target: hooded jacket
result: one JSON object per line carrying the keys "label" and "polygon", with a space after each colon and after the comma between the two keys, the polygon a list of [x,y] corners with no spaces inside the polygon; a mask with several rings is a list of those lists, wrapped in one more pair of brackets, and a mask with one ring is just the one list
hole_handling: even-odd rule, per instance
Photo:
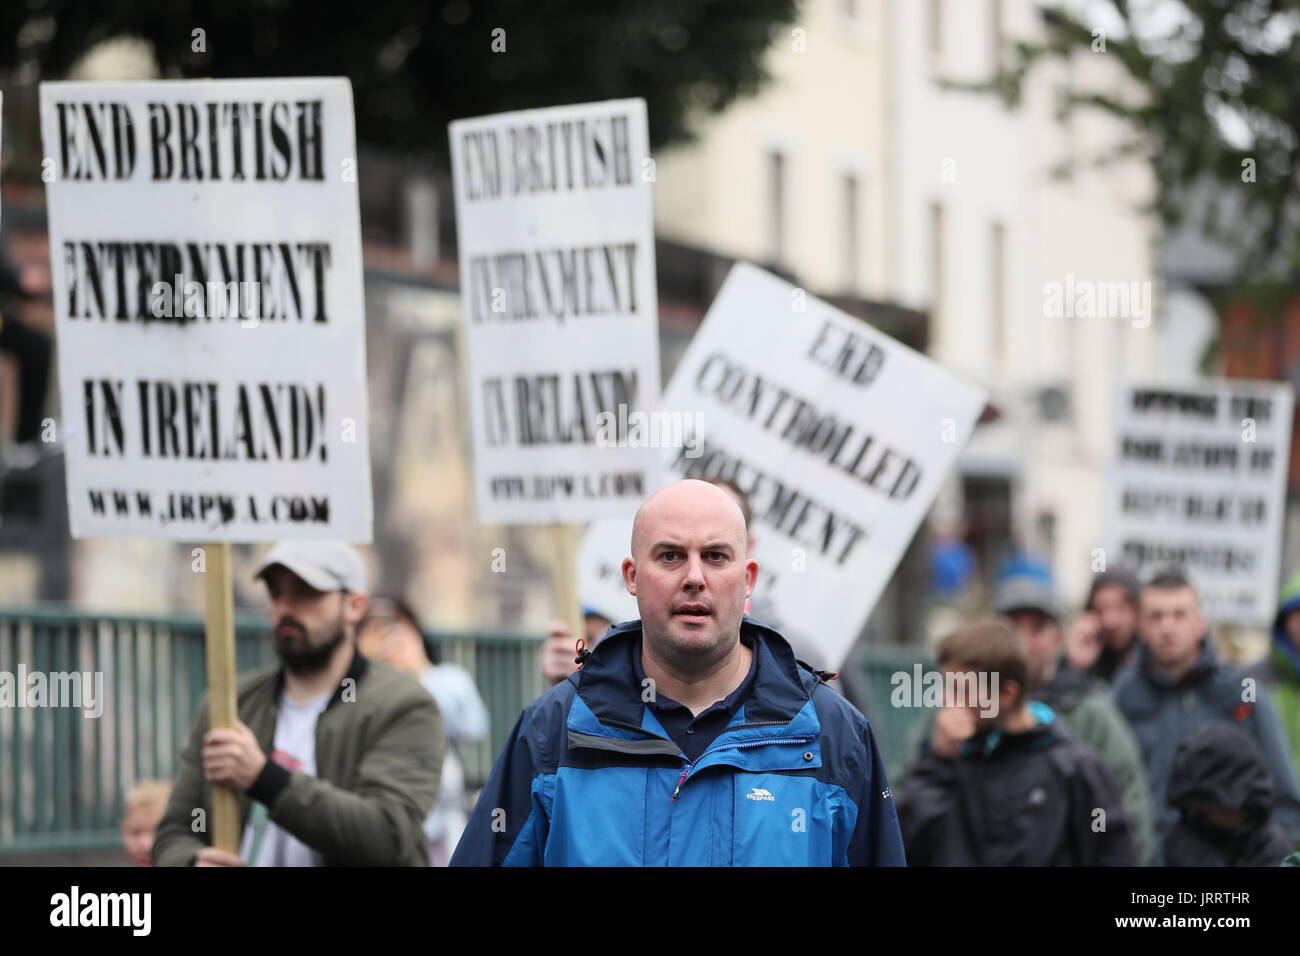
{"label": "hooded jacket", "polygon": [[963,744],[957,758],[943,757],[926,747],[899,791],[899,816],[911,865],[948,866],[1131,866],[1137,862],[1137,847],[1116,785],[1096,751],[1069,738],[1049,706],[1033,700],[1027,705],[1038,719],[1034,727],[1016,734],[998,730],[979,734]]}
{"label": "hooded jacket", "polygon": [[1276,708],[1288,738],[1293,766],[1300,767],[1300,650],[1291,641],[1285,630],[1285,620],[1289,613],[1300,609],[1300,573],[1296,573],[1287,583],[1283,591],[1274,623],[1272,649],[1263,669],[1264,679],[1269,685]]}
{"label": "hooded jacket", "polygon": [[1200,655],[1189,671],[1175,684],[1168,677],[1152,669],[1147,648],[1141,645],[1135,665],[1121,673],[1112,690],[1113,697],[1136,735],[1143,754],[1156,810],[1156,865],[1163,865],[1162,843],[1179,815],[1168,803],[1168,782],[1178,746],[1189,734],[1211,720],[1225,720],[1237,724],[1250,734],[1274,783],[1273,819],[1294,836],[1300,836],[1300,794],[1276,711],[1262,689],[1255,688],[1255,700],[1245,700],[1247,687],[1242,672],[1220,663],[1208,635],[1202,639]]}
{"label": "hooded jacket", "polygon": [[692,763],[670,739],[646,702],[631,659],[641,647],[641,621],[626,622],[607,633],[583,666],[524,710],[489,777],[451,862],[453,866],[749,866],[905,865],[898,820],[868,720],[811,672],[797,665],[788,643],[775,631],[745,616],[740,625],[756,656],[752,690],[711,745]]}
{"label": "hooded jacket", "polygon": [[[1138,861],[1142,866],[1150,863],[1154,850],[1152,797],[1140,749],[1135,736],[1102,684],[1085,673],[1068,668],[1062,662],[1051,681],[1031,693],[1031,699],[1041,701],[1051,709],[1060,728],[1079,742],[1095,749],[1105,764],[1120,791],[1123,806],[1138,848]],[[914,721],[907,734],[901,771],[895,774],[895,780],[903,784],[915,761],[924,753],[933,731],[933,712],[927,712],[922,718]]]}
{"label": "hooded jacket", "polygon": [[[1213,720],[1189,734],[1177,748],[1168,784],[1168,803],[1180,813],[1180,821],[1169,830],[1164,849],[1166,863],[1171,866],[1276,866],[1295,849],[1295,842],[1283,829],[1269,820],[1274,798],[1272,780],[1250,735],[1234,724]],[[1234,829],[1216,825],[1195,812],[1201,807],[1218,807],[1241,811],[1247,819]]]}
{"label": "hooded jacket", "polygon": [[1061,666],[1051,681],[1032,693],[1032,698],[1048,705],[1059,717],[1063,727],[1079,742],[1093,747],[1102,759],[1120,790],[1123,805],[1132,827],[1142,865],[1149,863],[1153,852],[1153,809],[1151,792],[1137,739],[1117,707],[1100,684],[1083,673]]}

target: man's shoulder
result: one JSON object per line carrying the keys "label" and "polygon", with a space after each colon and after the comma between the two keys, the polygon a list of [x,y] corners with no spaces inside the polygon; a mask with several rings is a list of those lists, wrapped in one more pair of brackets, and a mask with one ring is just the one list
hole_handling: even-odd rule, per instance
{"label": "man's shoulder", "polygon": [[800,675],[805,687],[809,693],[825,732],[829,723],[831,732],[860,737],[869,725],[868,718],[848,700],[824,682],[801,668]]}
{"label": "man's shoulder", "polygon": [[576,671],[547,690],[523,709],[520,720],[521,726],[536,727],[554,726],[562,729],[567,721],[568,712],[576,697],[580,672]]}
{"label": "man's shoulder", "polygon": [[1123,669],[1115,678],[1110,689],[1109,696],[1127,719],[1132,720],[1141,717],[1144,713],[1158,708],[1159,703],[1165,695],[1160,692],[1166,689],[1159,686],[1149,679],[1141,666],[1131,666]]}
{"label": "man's shoulder", "polygon": [[1096,747],[1061,727],[1055,727],[1055,740],[1043,751],[1049,757],[1049,762],[1057,772],[1071,779],[1090,781],[1095,780],[1098,773],[1109,776],[1110,772],[1104,759]]}
{"label": "man's shoulder", "polygon": [[1067,713],[1058,711],[1059,715],[1067,725],[1073,722],[1083,724],[1103,722],[1108,723],[1123,722],[1124,717],[1115,698],[1102,685],[1094,684],[1080,694],[1073,709]]}
{"label": "man's shoulder", "polygon": [[280,669],[280,664],[271,664],[236,676],[236,695],[241,701],[250,696],[267,691],[273,686]]}

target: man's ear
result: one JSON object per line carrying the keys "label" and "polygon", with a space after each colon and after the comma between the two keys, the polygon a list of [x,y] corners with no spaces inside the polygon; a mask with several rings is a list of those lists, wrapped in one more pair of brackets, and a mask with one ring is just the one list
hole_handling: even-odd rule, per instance
{"label": "man's ear", "polygon": [[755,559],[749,559],[746,564],[746,582],[745,595],[747,598],[751,596],[755,588],[759,569],[759,564]]}
{"label": "man's ear", "polygon": [[628,557],[623,560],[621,568],[626,590],[631,596],[636,596],[636,564],[634,558]]}
{"label": "man's ear", "polygon": [[997,691],[997,699],[998,713],[1007,714],[1014,706],[1023,702],[1021,682],[1017,680],[999,680]]}
{"label": "man's ear", "polygon": [[349,624],[356,625],[364,618],[368,607],[369,599],[367,595],[353,592],[343,592],[344,608],[344,617]]}

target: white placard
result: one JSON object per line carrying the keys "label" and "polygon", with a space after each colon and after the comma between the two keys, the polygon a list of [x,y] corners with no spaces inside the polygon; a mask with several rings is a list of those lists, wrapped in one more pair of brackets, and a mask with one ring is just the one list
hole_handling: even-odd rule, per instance
{"label": "white placard", "polygon": [[122,536],[221,541],[259,541],[295,537],[370,542],[372,521],[365,366],[364,308],[352,94],[345,78],[128,83],[42,83],[40,100],[72,537]]}
{"label": "white placard", "polygon": [[[691,416],[703,440],[664,450],[667,477],[728,477],[749,495],[760,570],[751,614],[799,637],[807,655],[834,669],[842,663],[984,408],[985,396],[914,350],[756,267],[742,263],[734,266],[673,376],[664,398],[665,409]],[[584,543],[580,573],[583,601],[613,601],[616,583],[597,570],[616,561]],[[620,559],[628,553],[631,522],[594,525],[587,540],[622,541]]]}
{"label": "white placard", "polygon": [[1293,388],[1272,382],[1224,379],[1180,385],[1122,383],[1117,387],[1112,445],[1106,495],[1106,563],[1126,566],[1144,579],[1161,569],[1176,568],[1185,573],[1198,590],[1202,608],[1211,621],[1268,626],[1276,610],[1286,477],[1289,468]]}
{"label": "white placard", "polygon": [[632,512],[659,481],[656,449],[628,442],[628,421],[656,407],[660,396],[651,184],[653,180],[644,100],[623,100],[503,114],[453,122],[449,129],[454,172],[462,301],[467,342],[473,456],[478,519],[484,523],[570,523]]}

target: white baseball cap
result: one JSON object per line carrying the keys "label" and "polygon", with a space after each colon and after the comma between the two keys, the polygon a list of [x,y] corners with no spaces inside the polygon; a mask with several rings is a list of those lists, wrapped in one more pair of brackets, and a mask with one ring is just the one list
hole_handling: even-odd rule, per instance
{"label": "white baseball cap", "polygon": [[326,592],[340,590],[363,594],[367,593],[367,576],[365,567],[359,554],[352,546],[340,541],[295,540],[278,542],[260,563],[255,574],[255,579],[263,578],[268,569],[276,565],[283,566],[316,590]]}

